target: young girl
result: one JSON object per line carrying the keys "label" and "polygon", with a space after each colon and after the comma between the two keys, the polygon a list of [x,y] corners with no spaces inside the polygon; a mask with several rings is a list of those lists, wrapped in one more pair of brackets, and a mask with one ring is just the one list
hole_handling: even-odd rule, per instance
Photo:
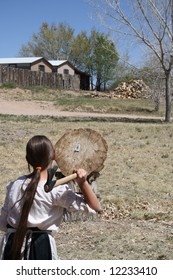
{"label": "young girl", "polygon": [[82,169],[78,169],[76,172],[77,176],[76,181],[80,188],[83,195],[76,194],[69,188],[68,184],[66,184],[56,187],[50,192],[46,193],[44,189],[44,186],[47,180],[47,170],[51,167],[55,153],[53,145],[47,137],[40,135],[36,135],[29,140],[26,147],[26,159],[28,164],[28,168],[32,167],[33,169],[30,174],[21,177],[8,185],[5,201],[3,206],[0,210],[0,230],[5,231],[5,233],[0,246],[0,259],[11,260],[29,259],[30,260],[39,260],[58,259],[55,240],[52,233],[58,230],[63,217],[64,207],[69,211],[81,211],[91,213],[100,211],[100,204],[90,186],[86,180],[86,171]]}

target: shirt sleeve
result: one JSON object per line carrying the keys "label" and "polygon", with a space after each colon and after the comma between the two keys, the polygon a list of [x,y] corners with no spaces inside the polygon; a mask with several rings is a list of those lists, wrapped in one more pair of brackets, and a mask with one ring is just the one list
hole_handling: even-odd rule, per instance
{"label": "shirt sleeve", "polygon": [[62,185],[59,189],[57,195],[55,196],[54,203],[58,206],[65,208],[70,212],[75,212],[79,211],[80,212],[84,212],[93,214],[96,213],[93,209],[91,209],[84,199],[82,195],[76,193],[69,188],[68,185]]}
{"label": "shirt sleeve", "polygon": [[1,209],[0,210],[0,230],[5,231],[6,231],[7,227],[7,222],[8,224],[7,220],[8,214],[8,203],[9,193],[9,189],[12,184],[11,182],[11,184],[7,186],[7,190],[5,200],[3,205]]}

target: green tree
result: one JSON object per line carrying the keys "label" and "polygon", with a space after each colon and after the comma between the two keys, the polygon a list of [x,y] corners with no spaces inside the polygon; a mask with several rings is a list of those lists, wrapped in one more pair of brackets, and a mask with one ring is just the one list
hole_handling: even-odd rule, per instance
{"label": "green tree", "polygon": [[89,39],[86,32],[84,31],[83,31],[75,37],[72,44],[72,47],[70,61],[78,68],[82,71],[86,71],[88,70],[86,66],[88,63],[88,59],[90,55],[90,44]]}
{"label": "green tree", "polygon": [[100,91],[101,89],[105,90],[106,88],[107,83],[113,80],[115,73],[115,69],[117,65],[118,61],[118,54],[115,47],[114,43],[110,40],[108,39],[108,35],[103,34],[93,30],[91,34],[90,41],[91,39],[91,46],[93,47],[92,51],[91,60],[93,64],[92,67],[92,71],[94,74],[96,81],[96,90]]}
{"label": "green tree", "polygon": [[61,23],[57,27],[54,23],[49,26],[45,21],[42,25],[38,34],[33,33],[31,41],[29,41],[26,45],[22,46],[19,52],[20,57],[21,56],[41,56],[51,60],[62,59],[69,59],[71,51],[71,45],[73,41],[74,37],[74,30],[69,26],[65,24]]}
{"label": "green tree", "polygon": [[79,34],[75,37],[72,45],[71,60],[77,68],[78,68],[89,73],[91,77],[91,88],[100,91],[101,89],[105,91],[107,83],[111,81],[114,77],[115,70],[118,60],[118,55],[114,43],[108,39],[108,36],[93,29],[88,37],[86,31],[84,31]]}

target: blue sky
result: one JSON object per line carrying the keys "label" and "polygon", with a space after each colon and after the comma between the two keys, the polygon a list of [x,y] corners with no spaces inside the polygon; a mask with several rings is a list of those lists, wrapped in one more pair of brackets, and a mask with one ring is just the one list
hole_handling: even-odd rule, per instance
{"label": "blue sky", "polygon": [[55,23],[58,25],[61,22],[67,23],[74,29],[76,34],[83,30],[89,31],[96,25],[94,21],[90,17],[92,10],[88,3],[84,0],[28,0],[1,0],[1,5],[0,9],[1,13],[0,20],[0,57],[13,57],[17,56],[22,44],[26,44],[31,38],[33,33],[38,33],[43,22],[46,22],[50,24]]}
{"label": "blue sky", "polygon": [[[29,41],[30,41],[33,33],[38,33],[43,22],[46,22],[50,24],[54,23],[57,25],[61,22],[68,24],[73,28],[76,34],[77,34],[84,30],[88,32],[94,27],[99,31],[103,31],[109,32],[108,30],[104,30],[98,21],[95,15],[93,10],[86,0],[28,0],[1,0],[1,5],[0,9],[1,13],[0,18],[0,57],[14,57],[18,56],[19,51],[21,47]],[[132,61],[137,59],[135,56]]]}

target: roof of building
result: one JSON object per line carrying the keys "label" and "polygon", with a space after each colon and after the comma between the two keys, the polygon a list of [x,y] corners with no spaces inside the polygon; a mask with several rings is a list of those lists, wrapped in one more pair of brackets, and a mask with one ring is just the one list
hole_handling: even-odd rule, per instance
{"label": "roof of building", "polygon": [[[43,59],[43,57],[17,57],[15,58],[0,58],[0,64],[10,64],[27,63],[32,63],[38,60]],[[53,66],[58,66],[69,61],[65,60],[46,60]]]}
{"label": "roof of building", "polygon": [[48,60],[51,65],[52,63],[52,66],[58,66],[69,61],[65,60]]}
{"label": "roof of building", "polygon": [[43,58],[44,57],[18,57],[14,58],[0,58],[0,64],[10,64],[25,63],[32,63]]}

